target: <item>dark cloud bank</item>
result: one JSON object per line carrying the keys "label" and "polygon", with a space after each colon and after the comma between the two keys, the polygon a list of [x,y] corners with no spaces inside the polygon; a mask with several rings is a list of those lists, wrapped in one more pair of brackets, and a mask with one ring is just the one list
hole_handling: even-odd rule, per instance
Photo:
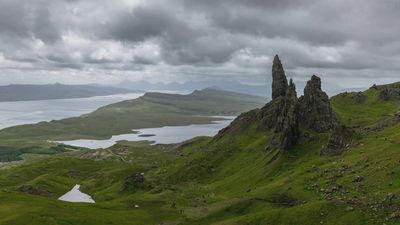
{"label": "dark cloud bank", "polygon": [[235,81],[247,84],[262,84],[269,80],[270,66],[273,56],[279,53],[290,77],[301,83],[314,73],[321,75],[327,86],[341,88],[369,86],[373,83],[382,83],[400,80],[400,29],[397,24],[400,19],[400,2],[396,0],[342,0],[328,1],[306,0],[282,0],[278,1],[264,0],[201,0],[121,0],[117,1],[97,0],[0,0],[0,83],[50,83],[54,82],[115,84],[123,80],[159,82],[198,82],[217,80]]}

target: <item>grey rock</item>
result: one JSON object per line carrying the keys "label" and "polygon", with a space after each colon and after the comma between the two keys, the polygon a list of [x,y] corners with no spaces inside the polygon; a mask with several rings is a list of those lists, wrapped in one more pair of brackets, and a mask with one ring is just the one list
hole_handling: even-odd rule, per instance
{"label": "grey rock", "polygon": [[366,98],[365,94],[362,92],[358,92],[355,97],[355,101],[360,104],[365,102]]}
{"label": "grey rock", "polygon": [[345,149],[348,148],[356,143],[356,135],[354,131],[350,128],[344,125],[337,125],[335,129],[329,138],[327,146],[322,149],[320,154],[324,156],[331,156],[338,155],[342,154]]}
{"label": "grey rock", "polygon": [[287,149],[293,145],[296,144],[299,137],[298,110],[298,100],[295,86],[292,79],[288,85],[286,76],[281,62],[278,56],[275,56],[272,69],[272,78],[273,80],[272,85],[273,99],[262,108],[259,113],[260,127],[265,130],[272,131],[272,135],[267,149],[281,149],[279,150]]}
{"label": "grey rock", "polygon": [[313,75],[310,81],[308,81],[306,86],[304,90],[304,96],[300,97],[299,102],[299,118],[301,122],[301,127],[306,129],[310,129],[319,132],[326,132],[331,131],[334,129],[336,122],[336,117],[331,106],[330,101],[328,96],[321,88],[321,79],[315,75]]}
{"label": "grey rock", "polygon": [[376,90],[379,91],[379,95],[381,99],[386,101],[391,100],[399,100],[400,98],[400,82],[395,83],[383,85],[373,85],[370,89]]}
{"label": "grey rock", "polygon": [[271,139],[269,148],[278,149],[287,149],[292,146],[296,144],[299,138],[300,134],[299,130],[298,113],[298,107],[297,105],[298,101],[295,86],[292,80],[291,80],[285,96],[279,98],[279,107],[280,111],[277,118],[273,135]]}
{"label": "grey rock", "polygon": [[286,76],[281,62],[278,55],[276,55],[273,60],[272,73],[273,80],[272,83],[272,99],[275,99],[281,96],[285,96],[288,86],[288,84]]}

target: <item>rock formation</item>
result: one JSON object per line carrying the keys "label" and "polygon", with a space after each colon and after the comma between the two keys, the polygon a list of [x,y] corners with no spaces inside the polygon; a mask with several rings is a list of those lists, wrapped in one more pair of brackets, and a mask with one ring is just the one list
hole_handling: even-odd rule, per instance
{"label": "rock formation", "polygon": [[298,142],[299,134],[298,109],[298,100],[295,86],[292,80],[290,80],[290,84],[287,83],[287,79],[281,62],[278,56],[276,55],[273,62],[272,71],[272,100],[263,107],[260,112],[260,119],[261,123],[260,126],[264,129],[272,132],[272,136],[269,143],[268,149],[287,149]]}
{"label": "rock formation", "polygon": [[364,93],[362,92],[358,92],[355,97],[355,101],[360,104],[364,103],[366,99],[366,97]]}
{"label": "rock formation", "polygon": [[312,130],[318,132],[326,132],[334,129],[336,122],[335,116],[330,104],[329,98],[326,93],[321,90],[321,79],[314,75],[307,85],[304,91],[304,95],[298,100],[295,85],[292,80],[288,83],[282,64],[278,56],[275,56],[272,69],[272,100],[266,104],[263,108],[250,111],[241,115],[226,128],[220,131],[216,138],[218,139],[222,137],[227,133],[239,132],[246,129],[250,126],[256,124],[258,130],[270,133],[270,139],[267,148],[269,150],[287,150],[298,142],[300,136],[300,130]]}
{"label": "rock formation", "polygon": [[400,99],[400,82],[398,82],[396,83],[384,85],[373,85],[371,88],[379,91],[379,95],[381,99],[386,101],[391,100],[396,100]]}
{"label": "rock formation", "polygon": [[344,125],[337,125],[334,130],[329,139],[327,146],[322,149],[321,151],[321,155],[326,156],[330,156],[339,155],[343,153],[346,149],[355,144],[355,137],[356,137],[355,133],[351,128],[347,127]]}
{"label": "rock formation", "polygon": [[276,118],[273,135],[270,141],[269,148],[276,149],[286,149],[296,144],[298,140],[299,136],[299,127],[297,107],[298,100],[295,86],[292,80],[290,80],[290,84],[287,89],[285,96],[275,100],[279,101],[278,105],[277,103],[279,113]]}
{"label": "rock formation", "polygon": [[327,132],[333,130],[335,126],[336,122],[336,118],[334,113],[331,107],[329,98],[327,94],[321,90],[321,79],[315,75],[313,75],[310,81],[308,81],[306,86],[304,90],[304,96],[300,97],[299,102],[299,118],[301,122],[301,127],[307,129],[311,129],[318,132]]}
{"label": "rock formation", "polygon": [[288,86],[287,79],[282,65],[278,55],[277,54],[274,58],[273,62],[272,71],[272,79],[273,77],[272,86],[272,99],[274,99],[280,96],[285,96]]}

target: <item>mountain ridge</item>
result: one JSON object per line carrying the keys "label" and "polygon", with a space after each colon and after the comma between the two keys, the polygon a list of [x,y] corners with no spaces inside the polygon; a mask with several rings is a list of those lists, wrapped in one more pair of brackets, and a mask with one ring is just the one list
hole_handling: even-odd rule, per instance
{"label": "mountain ridge", "polygon": [[25,84],[12,84],[5,86],[0,86],[0,102],[13,101],[25,101],[44,100],[61,99],[78,98],[82,98],[98,96],[104,96],[116,94],[124,94],[140,92],[134,90],[112,87],[104,86],[82,85],[68,85],[57,83],[54,84],[37,85]]}

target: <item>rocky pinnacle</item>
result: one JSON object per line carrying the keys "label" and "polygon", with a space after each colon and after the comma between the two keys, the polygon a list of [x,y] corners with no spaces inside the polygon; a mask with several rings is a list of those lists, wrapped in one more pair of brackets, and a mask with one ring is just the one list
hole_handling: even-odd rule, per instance
{"label": "rocky pinnacle", "polygon": [[284,98],[282,107],[280,109],[280,114],[277,119],[277,124],[275,128],[275,131],[270,143],[270,147],[275,148],[282,149],[286,149],[296,144],[299,137],[299,124],[298,119],[297,104],[298,100],[297,97],[296,88],[292,80],[290,80],[290,83],[286,91],[286,94]]}
{"label": "rocky pinnacle", "polygon": [[272,99],[274,99],[280,96],[285,96],[288,86],[288,84],[286,76],[282,65],[278,55],[277,54],[274,58],[273,62],[272,71],[272,80],[273,78],[272,85]]}
{"label": "rocky pinnacle", "polygon": [[304,95],[299,100],[299,117],[301,122],[301,126],[307,129],[311,129],[318,132],[326,132],[331,131],[334,129],[336,122],[336,117],[331,106],[330,101],[328,96],[325,92],[321,90],[321,79],[315,75],[313,75],[310,81],[308,81],[306,86],[304,90]]}

